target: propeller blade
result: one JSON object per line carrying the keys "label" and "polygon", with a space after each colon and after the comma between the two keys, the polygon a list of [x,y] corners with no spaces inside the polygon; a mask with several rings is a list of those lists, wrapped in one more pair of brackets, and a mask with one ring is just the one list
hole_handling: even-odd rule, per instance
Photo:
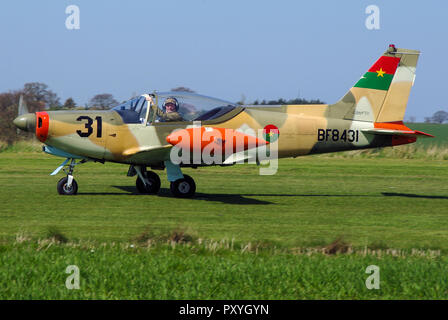
{"label": "propeller blade", "polygon": [[[29,111],[25,101],[24,100],[23,95],[20,95],[18,108],[18,112],[17,116],[20,116],[24,114],[29,113]],[[18,127],[17,132],[17,134],[20,134],[20,130]]]}
{"label": "propeller blade", "polygon": [[19,101],[18,112],[18,116],[28,113],[29,113],[29,111],[26,103],[23,98],[23,95],[21,95]]}

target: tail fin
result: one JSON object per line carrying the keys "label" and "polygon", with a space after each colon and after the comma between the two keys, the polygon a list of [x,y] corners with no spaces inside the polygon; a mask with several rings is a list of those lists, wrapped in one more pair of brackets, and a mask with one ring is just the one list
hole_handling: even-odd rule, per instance
{"label": "tail fin", "polygon": [[401,49],[396,48],[391,44],[388,49],[368,70],[340,101],[335,104],[330,106],[330,111],[332,116],[350,120],[373,122],[402,122],[411,88],[414,82],[417,62],[420,52],[415,50]]}

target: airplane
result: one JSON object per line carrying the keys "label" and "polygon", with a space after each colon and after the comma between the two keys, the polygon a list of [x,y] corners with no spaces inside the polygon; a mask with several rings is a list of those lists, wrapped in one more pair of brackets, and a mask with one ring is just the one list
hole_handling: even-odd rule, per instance
{"label": "airplane", "polygon": [[[13,122],[21,130],[35,132],[37,138],[44,144],[43,152],[67,159],[51,174],[55,175],[63,168],[67,175],[59,180],[57,186],[58,193],[62,195],[76,195],[79,187],[73,176],[74,166],[90,161],[103,163],[107,161],[129,165],[128,176],[137,176],[136,185],[138,192],[145,194],[157,194],[161,186],[160,177],[153,170],[166,170],[171,192],[176,197],[193,197],[197,188],[192,177],[182,173],[182,168],[215,165],[224,166],[251,160],[257,163],[268,158],[270,150],[274,150],[276,158],[283,158],[351,150],[385,147],[413,143],[419,137],[433,137],[432,135],[411,129],[402,124],[411,88],[414,84],[416,67],[420,52],[416,50],[404,49],[391,45],[340,100],[333,104],[297,105],[244,105],[186,92],[173,92],[144,94],[109,110],[79,110],[43,111],[19,115]],[[161,121],[158,110],[162,100],[175,97],[178,102],[179,113],[184,115],[184,121]],[[190,160],[208,148],[209,153],[216,161],[212,162],[196,157],[196,163]],[[183,158],[173,162],[173,154]],[[264,152],[249,152],[263,148]]]}

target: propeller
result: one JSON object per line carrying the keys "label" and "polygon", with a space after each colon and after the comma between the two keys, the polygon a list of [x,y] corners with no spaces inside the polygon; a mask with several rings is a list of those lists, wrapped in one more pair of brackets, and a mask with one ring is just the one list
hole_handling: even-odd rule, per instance
{"label": "propeller", "polygon": [[[26,103],[23,97],[23,95],[20,95],[18,108],[18,112],[17,117],[18,117],[24,114],[29,113],[29,111]],[[18,127],[17,129],[17,134],[21,133],[20,132],[20,130]]]}

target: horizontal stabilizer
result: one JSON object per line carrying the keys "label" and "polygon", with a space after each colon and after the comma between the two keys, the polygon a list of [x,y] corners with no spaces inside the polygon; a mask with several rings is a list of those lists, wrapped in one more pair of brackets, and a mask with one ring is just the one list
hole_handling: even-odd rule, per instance
{"label": "horizontal stabilizer", "polygon": [[433,135],[422,132],[421,131],[413,130],[404,125],[402,121],[398,121],[394,122],[374,122],[374,128],[363,129],[360,131],[367,133],[379,135],[388,135],[406,137],[410,138],[425,137],[434,137]]}
{"label": "horizontal stabilizer", "polygon": [[411,136],[416,137],[434,137],[433,135],[419,131],[415,130],[401,130],[387,129],[377,128],[374,128],[370,129],[363,129],[360,131],[367,133],[381,135],[395,135],[411,137]]}

